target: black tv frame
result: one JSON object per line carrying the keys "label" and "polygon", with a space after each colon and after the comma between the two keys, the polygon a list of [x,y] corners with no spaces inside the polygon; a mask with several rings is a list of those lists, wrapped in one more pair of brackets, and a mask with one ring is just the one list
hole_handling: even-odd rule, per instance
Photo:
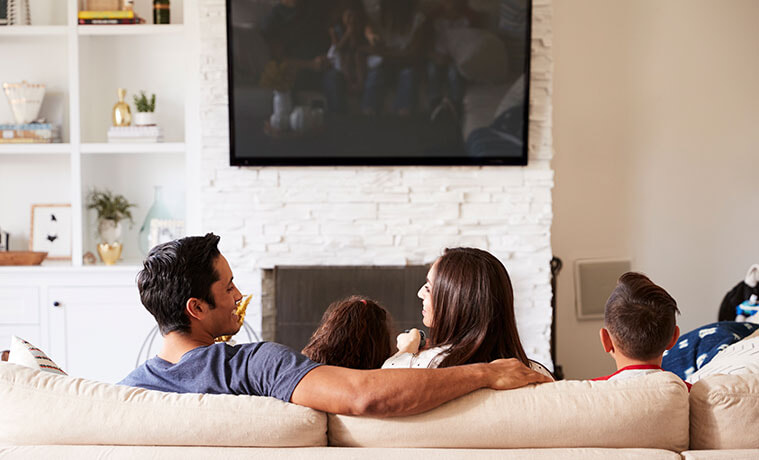
{"label": "black tv frame", "polygon": [[226,0],[226,37],[227,59],[229,150],[230,166],[527,166],[529,154],[529,131],[531,56],[533,0],[528,0],[525,51],[525,84],[523,120],[523,145],[521,157],[487,158],[467,156],[463,154],[459,157],[424,156],[412,157],[375,156],[371,157],[363,156],[339,157],[332,156],[312,157],[242,157],[237,155],[234,116],[234,79],[233,36],[231,18],[231,3],[238,0]]}

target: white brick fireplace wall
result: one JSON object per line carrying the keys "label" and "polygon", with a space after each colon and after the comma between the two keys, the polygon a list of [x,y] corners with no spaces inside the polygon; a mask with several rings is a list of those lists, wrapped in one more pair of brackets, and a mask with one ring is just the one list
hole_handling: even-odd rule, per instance
{"label": "white brick fireplace wall", "polygon": [[229,260],[242,291],[254,293],[249,319],[255,330],[261,331],[261,270],[280,265],[406,265],[432,262],[445,247],[474,246],[490,251],[503,261],[513,278],[519,332],[529,357],[550,365],[551,288],[550,277],[552,205],[551,190],[553,186],[551,120],[552,107],[551,0],[534,0],[533,7],[530,137],[529,165],[525,167],[230,167],[228,146],[225,3],[221,0],[200,0],[200,117],[202,129],[200,171],[202,229],[222,235],[221,249]]}

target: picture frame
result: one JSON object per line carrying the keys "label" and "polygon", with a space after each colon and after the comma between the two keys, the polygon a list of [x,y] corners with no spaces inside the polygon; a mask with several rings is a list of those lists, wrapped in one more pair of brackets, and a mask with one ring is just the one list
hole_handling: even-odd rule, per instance
{"label": "picture frame", "polygon": [[160,244],[180,238],[184,235],[184,220],[158,219],[152,219],[150,223],[150,231],[148,239],[150,248]]}
{"label": "picture frame", "polygon": [[72,256],[72,213],[70,204],[32,204],[29,247],[31,251],[48,253],[47,260],[70,260]]}

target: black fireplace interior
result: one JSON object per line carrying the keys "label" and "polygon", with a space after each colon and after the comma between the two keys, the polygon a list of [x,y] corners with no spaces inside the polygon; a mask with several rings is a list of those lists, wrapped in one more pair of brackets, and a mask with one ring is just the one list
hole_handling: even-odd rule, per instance
{"label": "black fireplace interior", "polygon": [[303,348],[318,325],[323,314],[330,303],[352,295],[361,295],[376,300],[389,311],[393,319],[392,325],[397,332],[414,327],[422,329],[421,301],[417,296],[417,292],[425,281],[429,266],[279,266],[274,269],[276,318],[274,340],[299,351]]}

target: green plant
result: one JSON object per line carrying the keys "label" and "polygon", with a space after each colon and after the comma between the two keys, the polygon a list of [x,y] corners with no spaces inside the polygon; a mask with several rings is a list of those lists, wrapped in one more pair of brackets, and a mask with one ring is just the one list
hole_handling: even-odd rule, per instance
{"label": "green plant", "polygon": [[133,95],[134,102],[138,112],[155,112],[155,107],[156,96],[157,95],[153,94],[151,96],[149,101],[144,91],[141,90],[139,95]]}
{"label": "green plant", "polygon": [[95,209],[98,215],[98,219],[109,219],[118,222],[127,218],[132,224],[134,223],[130,208],[136,207],[136,204],[131,203],[122,195],[114,195],[111,191],[107,190],[102,191],[94,189],[88,193],[87,200],[87,209]]}

